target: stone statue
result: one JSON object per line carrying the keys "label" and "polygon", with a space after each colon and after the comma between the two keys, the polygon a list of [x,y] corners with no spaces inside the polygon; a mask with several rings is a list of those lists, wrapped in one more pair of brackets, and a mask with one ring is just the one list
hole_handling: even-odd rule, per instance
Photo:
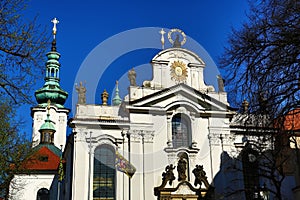
{"label": "stone statue", "polygon": [[178,162],[177,168],[178,174],[178,181],[182,181],[186,180],[186,176],[187,178],[186,174],[187,162],[181,157],[179,161]]}
{"label": "stone statue", "polygon": [[173,44],[173,47],[178,48],[182,47],[181,46],[181,42],[179,40],[179,34],[177,34],[175,40]]}
{"label": "stone statue", "polygon": [[130,71],[129,69],[128,76],[130,82],[130,86],[136,86],[136,73],[134,69],[133,67]]}
{"label": "stone statue", "polygon": [[242,103],[242,109],[243,113],[248,113],[249,103],[247,100],[244,100]]}
{"label": "stone statue", "polygon": [[224,79],[220,76],[222,75],[217,75],[218,85],[219,92],[225,92],[224,87]]}
{"label": "stone statue", "polygon": [[195,176],[194,186],[195,185],[196,187],[199,183],[201,189],[202,182],[203,182],[207,189],[209,187],[209,183],[208,183],[205,171],[203,169],[203,165],[196,165],[196,168],[192,171]]}
{"label": "stone statue", "polygon": [[267,98],[267,92],[260,92],[258,98],[258,102],[261,110],[264,111],[266,110],[267,104],[268,103]]}
{"label": "stone statue", "polygon": [[86,104],[86,89],[83,85],[81,81],[79,86],[80,87],[76,86],[76,90],[78,94],[78,104]]}
{"label": "stone statue", "polygon": [[169,182],[170,186],[175,179],[175,177],[173,171],[176,168],[171,164],[167,166],[166,165],[165,172],[164,171],[162,175],[163,179],[162,177],[163,183],[164,186],[168,180]]}

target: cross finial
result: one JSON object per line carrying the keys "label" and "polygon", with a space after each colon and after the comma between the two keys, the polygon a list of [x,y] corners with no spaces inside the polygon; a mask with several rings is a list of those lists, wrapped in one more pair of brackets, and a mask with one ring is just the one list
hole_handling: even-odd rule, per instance
{"label": "cross finial", "polygon": [[57,31],[56,25],[60,22],[56,19],[58,18],[55,18],[50,21],[53,23],[53,27],[52,31],[53,29],[53,33],[54,39]]}
{"label": "cross finial", "polygon": [[159,33],[161,34],[161,37],[162,49],[164,49],[164,42],[165,44],[164,37],[165,32],[166,33],[163,29],[163,27]]}
{"label": "cross finial", "polygon": [[49,115],[51,101],[50,100],[49,98],[47,102],[47,107],[48,113]]}

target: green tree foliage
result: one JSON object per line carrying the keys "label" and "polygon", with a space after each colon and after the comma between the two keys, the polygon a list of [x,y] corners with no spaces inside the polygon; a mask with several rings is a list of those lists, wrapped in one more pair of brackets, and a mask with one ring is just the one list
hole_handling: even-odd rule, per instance
{"label": "green tree foliage", "polygon": [[300,60],[300,0],[265,0],[263,1],[254,1],[250,2],[250,12],[248,15],[248,20],[242,24],[241,28],[237,29],[233,29],[231,34],[229,35],[228,44],[223,55],[220,60],[221,69],[224,73],[224,78],[226,81],[226,88],[229,93],[231,102],[236,106],[241,103],[243,99],[249,100],[250,105],[249,109],[253,112],[259,112],[266,111],[274,117],[278,117],[292,109],[299,106],[300,95],[299,94],[300,66],[299,68]]}
{"label": "green tree foliage", "polygon": [[26,139],[26,137],[19,134],[19,129],[22,125],[18,122],[17,124],[14,118],[14,111],[10,105],[9,107],[9,103],[1,101],[0,104],[0,164],[0,197],[7,197],[10,182],[14,174],[18,172],[21,168],[19,167],[30,151],[31,147],[30,143]]}
{"label": "green tree foliage", "polygon": [[32,99],[31,91],[37,77],[42,75],[43,63],[42,61],[45,54],[45,49],[47,42],[44,32],[38,24],[37,26],[36,19],[29,21],[21,14],[25,11],[27,0],[1,0],[0,3],[0,88],[1,96],[8,96],[16,103],[30,103]]}

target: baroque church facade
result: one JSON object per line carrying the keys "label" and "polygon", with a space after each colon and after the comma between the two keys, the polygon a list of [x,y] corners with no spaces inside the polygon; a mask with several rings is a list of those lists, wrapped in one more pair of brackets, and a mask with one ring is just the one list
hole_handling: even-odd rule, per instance
{"label": "baroque church facade", "polygon": [[[106,93],[102,93],[102,105],[77,104],[76,115],[70,120],[70,124],[75,134],[73,140],[72,153],[66,154],[67,160],[74,160],[70,164],[80,160],[85,163],[89,163],[89,166],[68,166],[74,168],[75,174],[66,175],[75,182],[74,188],[78,188],[74,194],[79,199],[85,199],[87,194],[93,195],[93,199],[102,199],[103,192],[111,193],[111,198],[120,199],[128,199],[131,192],[132,199],[155,199],[153,188],[161,184],[161,176],[167,166],[171,164],[178,167],[174,170],[179,172],[172,184],[173,188],[183,181],[195,182],[195,178],[192,172],[196,165],[202,165],[206,173],[207,180],[211,183],[219,169],[220,163],[221,145],[216,145],[217,141],[211,142],[209,138],[222,133],[225,137],[229,137],[229,119],[235,114],[228,105],[225,92],[215,92],[212,86],[206,86],[202,75],[206,65],[199,56],[188,50],[180,47],[175,47],[162,51],[152,59],[151,63],[153,68],[153,80],[144,82],[144,87],[136,86],[134,69],[129,71],[130,84],[129,93],[121,102],[117,95],[113,100],[113,105],[107,106]],[[128,177],[114,169],[116,152],[121,154],[136,167],[136,171],[132,178]],[[105,166],[110,166],[111,171],[105,167],[99,167],[99,161]],[[185,163],[181,173],[179,167],[180,162]],[[101,173],[107,173],[106,178],[102,177]],[[116,194],[114,188],[118,188]],[[78,187],[83,185],[87,187]]]}
{"label": "baroque church facade", "polygon": [[[228,171],[230,164],[235,163],[231,157],[238,156],[244,147],[249,146],[249,142],[245,139],[242,115],[229,105],[222,81],[219,78],[219,89],[205,83],[204,71],[207,66],[200,56],[189,50],[184,48],[184,40],[179,42],[179,38],[172,40],[173,47],[162,50],[152,58],[151,63],[153,74],[152,80],[144,80],[142,87],[136,84],[136,72],[132,68],[128,73],[130,84],[127,94],[122,100],[119,95],[118,82],[112,98],[112,105],[108,103],[108,94],[105,90],[101,95],[102,103],[98,105],[85,103],[85,87],[81,84],[77,87],[78,95],[78,102],[74,116],[69,116],[70,110],[63,105],[69,94],[60,87],[59,80],[60,65],[59,61],[60,55],[56,50],[56,41],[54,37],[51,50],[47,55],[45,85],[34,93],[38,104],[30,110],[33,119],[32,144],[34,152],[23,166],[30,171],[14,175],[10,189],[10,199],[37,199],[98,200],[124,200],[187,199],[191,200],[202,199],[255,199],[255,191],[247,192],[246,187],[251,187],[255,184],[262,185],[262,180],[251,177],[255,170],[247,168],[248,177],[241,171]],[[172,29],[172,33],[177,33],[181,38],[186,39],[184,33],[178,29]],[[293,192],[289,190],[287,199],[292,199]],[[67,125],[72,131],[67,137]],[[257,193],[259,198],[267,198],[261,193]],[[237,164],[243,169],[245,162]],[[248,166],[257,166],[252,162],[248,162]],[[252,158],[248,153],[246,158]],[[296,186],[295,182],[292,187]]]}

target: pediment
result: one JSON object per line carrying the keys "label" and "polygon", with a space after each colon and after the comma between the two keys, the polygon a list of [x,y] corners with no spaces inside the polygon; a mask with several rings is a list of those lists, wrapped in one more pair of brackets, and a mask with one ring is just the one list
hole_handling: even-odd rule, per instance
{"label": "pediment", "polygon": [[196,113],[211,112],[230,112],[232,109],[227,105],[213,98],[208,95],[194,89],[182,83],[159,91],[155,93],[148,95],[144,97],[130,102],[129,105],[129,110],[155,110],[165,112],[175,107],[184,107],[191,111]]}
{"label": "pediment", "polygon": [[188,62],[188,63],[192,63],[197,66],[205,66],[205,64],[204,62],[198,55],[191,51],[183,48],[169,48],[160,52],[153,58],[151,62],[153,63],[157,62],[168,61],[174,59],[182,59]]}

